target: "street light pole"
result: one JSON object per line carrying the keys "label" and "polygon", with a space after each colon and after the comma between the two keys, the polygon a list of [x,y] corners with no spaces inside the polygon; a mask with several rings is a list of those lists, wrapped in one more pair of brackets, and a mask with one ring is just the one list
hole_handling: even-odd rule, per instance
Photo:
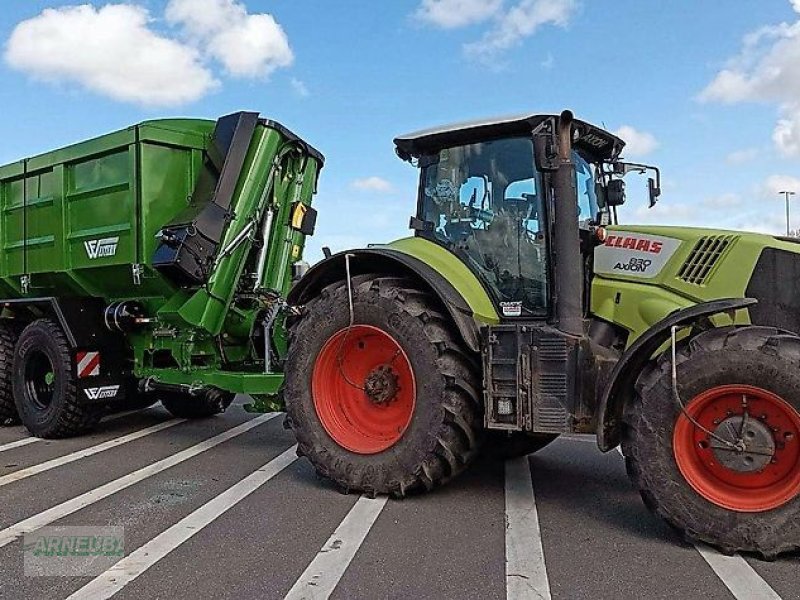
{"label": "street light pole", "polygon": [[778,193],[784,195],[785,199],[786,213],[786,233],[787,237],[790,236],[790,221],[789,204],[789,200],[790,196],[796,195],[794,191],[782,191]]}

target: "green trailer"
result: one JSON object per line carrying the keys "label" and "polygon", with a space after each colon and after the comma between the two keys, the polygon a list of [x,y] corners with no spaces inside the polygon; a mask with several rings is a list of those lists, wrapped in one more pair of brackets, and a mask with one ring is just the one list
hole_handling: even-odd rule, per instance
{"label": "green trailer", "polygon": [[0,167],[0,422],[22,421],[33,434],[48,438],[73,435],[90,429],[111,405],[145,405],[160,400],[175,415],[199,418],[225,410],[236,392],[268,397],[283,383],[279,366],[286,348],[281,327],[288,308],[283,299],[301,267],[305,237],[313,233],[317,212],[310,206],[324,158],[318,151],[278,123],[242,111],[213,121],[189,119],[154,120],[74,145]]}

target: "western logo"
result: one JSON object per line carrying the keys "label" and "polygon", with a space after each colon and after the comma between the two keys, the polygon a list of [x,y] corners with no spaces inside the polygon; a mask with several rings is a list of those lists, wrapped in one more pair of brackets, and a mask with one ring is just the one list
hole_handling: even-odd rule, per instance
{"label": "western logo", "polygon": [[111,237],[102,239],[85,241],[84,244],[89,259],[95,259],[115,256],[118,247],[119,237]]}
{"label": "western logo", "polygon": [[87,397],[91,400],[95,400],[108,399],[116,397],[120,388],[120,385],[112,385],[108,386],[104,386],[92,388],[86,388],[84,391]]}
{"label": "western logo", "polygon": [[631,236],[627,236],[609,235],[605,242],[605,246],[640,251],[655,254],[660,254],[663,248],[662,242],[639,238]]}

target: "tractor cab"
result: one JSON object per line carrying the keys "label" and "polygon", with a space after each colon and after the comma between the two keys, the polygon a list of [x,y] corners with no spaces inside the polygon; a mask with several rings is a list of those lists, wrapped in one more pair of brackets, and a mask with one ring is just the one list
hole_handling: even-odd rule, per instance
{"label": "tractor cab", "polygon": [[[490,292],[504,317],[542,317],[551,314],[551,271],[555,176],[558,166],[556,129],[558,117],[545,115],[524,116],[460,124],[400,136],[395,140],[398,156],[420,167],[417,211],[410,223],[417,235],[446,247],[464,261]],[[608,132],[583,122],[574,121],[569,159],[573,167],[577,217],[581,239],[586,243],[595,227],[616,222],[615,208],[625,202],[624,174],[653,168],[618,161],[625,142]],[[651,204],[658,198],[658,169],[650,185]]]}

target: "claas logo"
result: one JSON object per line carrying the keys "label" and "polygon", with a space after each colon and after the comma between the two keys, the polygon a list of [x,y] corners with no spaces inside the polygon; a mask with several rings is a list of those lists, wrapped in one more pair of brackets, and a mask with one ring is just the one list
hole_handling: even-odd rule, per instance
{"label": "claas logo", "polygon": [[663,243],[658,241],[653,241],[646,239],[629,236],[625,236],[609,235],[605,242],[605,246],[617,248],[635,250],[655,254],[660,254],[663,247]]}

